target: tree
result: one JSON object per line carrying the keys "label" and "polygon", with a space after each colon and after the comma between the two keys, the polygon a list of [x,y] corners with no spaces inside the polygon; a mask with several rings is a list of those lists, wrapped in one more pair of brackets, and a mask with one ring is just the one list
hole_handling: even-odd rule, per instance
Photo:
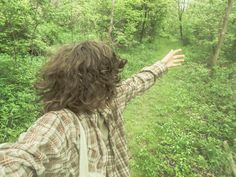
{"label": "tree", "polygon": [[212,53],[209,59],[209,65],[211,68],[215,66],[218,58],[219,56],[220,51],[224,41],[225,34],[227,31],[227,27],[228,23],[229,15],[231,12],[233,4],[233,1],[232,0],[228,0],[228,6],[227,6],[223,20],[222,28],[220,30],[218,36],[218,42],[216,47],[214,48]]}
{"label": "tree", "polygon": [[112,45],[113,44],[112,31],[113,33],[114,23],[114,18],[115,4],[115,0],[112,0],[112,4],[111,13],[110,22],[109,33],[108,31],[110,43]]}
{"label": "tree", "polygon": [[188,0],[176,0],[176,1],[178,8],[178,14],[179,26],[180,38],[182,42],[184,41],[183,36],[183,15],[187,7],[188,2],[186,1]]}

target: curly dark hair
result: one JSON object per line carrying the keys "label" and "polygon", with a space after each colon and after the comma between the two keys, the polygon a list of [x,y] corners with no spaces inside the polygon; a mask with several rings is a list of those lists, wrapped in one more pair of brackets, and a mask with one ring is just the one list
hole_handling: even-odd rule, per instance
{"label": "curly dark hair", "polygon": [[103,42],[89,41],[85,41],[81,43],[63,46],[55,55],[54,54],[42,68],[40,72],[37,80],[34,85],[40,97],[41,102],[43,103],[44,113],[51,111],[59,110],[65,108],[69,109],[76,113],[86,112],[87,113],[92,113],[97,108],[103,107],[105,104],[110,102],[115,94],[116,85],[120,82],[120,76],[119,74],[122,70],[127,62],[127,60],[122,59],[117,56],[111,47]]}

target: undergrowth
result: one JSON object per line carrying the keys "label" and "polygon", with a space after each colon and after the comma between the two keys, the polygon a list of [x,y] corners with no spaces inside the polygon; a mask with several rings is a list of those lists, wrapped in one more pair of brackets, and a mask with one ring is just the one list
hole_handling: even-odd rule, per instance
{"label": "undergrowth", "polygon": [[[133,177],[137,177],[176,176],[180,177],[185,176],[189,177],[194,176],[231,176],[232,174],[228,159],[228,154],[223,147],[223,142],[227,141],[233,154],[236,152],[236,75],[236,64],[227,64],[222,57],[220,67],[216,68],[216,73],[210,76],[208,68],[200,62],[196,62],[198,58],[196,54],[192,52],[191,48],[184,47],[184,52],[187,56],[186,61],[183,66],[172,69],[149,90],[143,95],[131,101],[124,113],[125,124],[127,131],[127,135],[131,158],[130,165]],[[35,74],[42,64],[43,58],[20,57],[16,62],[7,55],[0,55],[0,71],[1,75],[0,82],[0,142],[14,141],[20,133],[24,131],[38,118],[40,107],[36,101],[36,97],[32,85],[35,78]],[[165,39],[160,39],[152,43],[146,43],[133,48],[117,50],[122,58],[128,59],[128,64],[121,76],[125,79],[137,72],[143,67],[151,64],[160,59],[170,50],[182,46],[178,42]]]}

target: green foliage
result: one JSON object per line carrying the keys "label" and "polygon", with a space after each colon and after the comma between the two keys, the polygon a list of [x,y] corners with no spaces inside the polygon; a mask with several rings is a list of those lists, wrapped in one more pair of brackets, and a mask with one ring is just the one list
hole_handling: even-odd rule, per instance
{"label": "green foliage", "polygon": [[180,48],[182,42],[185,46],[184,52],[187,57],[185,66],[172,71],[155,86],[143,96],[136,99],[129,105],[124,115],[132,158],[131,165],[133,176],[151,177],[156,176],[232,176],[226,152],[223,147],[223,141],[227,140],[235,159],[236,145],[236,108],[236,67],[235,63],[236,55],[236,6],[234,6],[229,21],[228,30],[219,60],[218,66],[211,74],[205,65],[212,49],[216,45],[219,30],[226,5],[226,0],[187,0],[187,7],[183,13],[183,41],[179,42],[175,40],[180,38],[179,28],[180,24],[178,13],[178,3],[183,1],[167,0],[116,0],[114,8],[114,22],[110,37],[109,31],[111,25],[112,1],[104,0],[57,0],[53,1],[43,0],[13,0],[9,1],[3,0],[0,4],[0,90],[0,142],[12,141],[16,139],[21,132],[25,131],[40,114],[40,106],[32,86],[36,72],[44,60],[42,56],[50,47],[54,48],[62,43],[76,42],[87,39],[100,39],[109,42],[111,37],[114,45],[122,57],[128,59],[129,63],[122,74],[123,78],[128,78],[131,74],[161,58],[172,48]]}
{"label": "green foliage", "polygon": [[228,31],[226,35],[225,42],[225,46],[224,44],[223,49],[224,55],[225,55],[227,60],[235,62],[236,60],[236,5],[234,4],[231,15],[230,16],[229,20]]}
{"label": "green foliage", "polygon": [[[236,113],[235,109],[236,105],[236,77],[235,75],[236,65],[229,65],[226,61],[222,62],[223,67],[215,68],[216,72],[211,76],[208,69],[204,65],[187,61],[185,66],[170,72],[143,96],[137,98],[130,104],[125,112],[126,124],[127,130],[133,130],[127,132],[131,151],[131,167],[133,176],[145,176],[149,177],[156,176],[231,176],[232,172],[229,165],[228,156],[223,147],[223,141],[227,140],[235,153],[236,122]],[[155,52],[155,48],[151,49],[148,47],[143,49],[141,53],[133,53],[129,50],[133,58],[143,58],[142,53],[146,53],[146,58],[151,58],[152,54],[159,55]],[[192,49],[187,48],[184,50],[189,58]],[[131,73],[139,69],[127,68]],[[146,60],[142,65],[147,65],[150,61]],[[135,66],[141,68],[140,64]]]}
{"label": "green foliage", "polygon": [[[208,59],[210,54],[217,43],[218,39],[219,31],[221,28],[223,19],[227,5],[227,0],[197,0],[181,1],[183,0],[174,1],[170,0],[168,4],[168,9],[169,9],[163,22],[161,33],[160,33],[162,37],[176,38],[180,39],[180,35],[179,28],[180,24],[178,10],[178,2],[185,2],[185,9],[183,12],[182,27],[183,25],[183,36],[182,43],[189,47],[191,46],[195,54],[198,54],[193,59],[198,62],[206,63]],[[224,56],[227,60],[231,61],[235,61],[236,56],[235,54],[236,44],[235,40],[236,36],[235,30],[236,26],[235,24],[236,20],[236,6],[234,5],[229,19],[228,28],[227,32],[225,36],[224,45],[221,51],[221,57]]]}
{"label": "green foliage", "polygon": [[34,55],[43,55],[46,51],[47,47],[56,43],[61,42],[59,34],[63,32],[67,32],[74,27],[74,22],[69,18],[73,18],[74,14],[71,14],[71,8],[73,4],[59,6],[62,8],[58,8],[57,5],[49,1],[25,0],[26,1],[16,0],[11,1],[1,1],[0,4],[1,7],[0,12],[0,52],[9,54],[15,57],[20,54],[21,55],[29,54]]}
{"label": "green foliage", "polygon": [[[200,58],[202,58],[202,62],[206,62],[212,50],[216,45],[218,41],[219,30],[222,28],[222,24],[225,11],[227,4],[227,0],[212,0],[210,1],[205,0],[201,1],[192,1],[189,6],[185,13],[184,24],[184,31],[185,35],[184,38],[184,42],[190,44],[195,47],[196,53],[200,54]],[[236,36],[235,35],[235,20],[236,16],[235,11],[235,6],[229,20],[228,30],[226,34],[226,38],[222,52],[226,54],[228,60],[234,60],[236,56],[234,51],[235,47],[235,40]]]}
{"label": "green foliage", "polygon": [[143,41],[143,39],[152,41],[154,36],[156,36],[163,20],[165,18],[165,14],[167,10],[167,6],[166,1],[160,0],[154,0],[150,1],[142,0],[129,0],[124,2],[119,0],[116,5],[115,14],[116,14],[115,19],[115,24],[114,37],[116,41],[120,44],[129,45],[135,44]]}
{"label": "green foliage", "polygon": [[[81,39],[96,38],[109,41],[109,37],[108,32],[110,27],[111,13],[111,1],[57,1],[53,2],[47,1],[27,0],[23,1],[17,0],[8,2],[4,0],[0,2],[1,7],[0,12],[1,15],[0,22],[1,31],[0,36],[0,51],[15,56],[19,54],[27,54],[40,55],[44,54],[48,46],[65,41],[73,42]],[[112,38],[115,44],[121,46],[130,46],[146,40],[153,40],[158,33],[166,12],[167,10],[167,3],[163,0],[153,0],[149,1],[143,0],[132,0],[120,1],[121,0],[115,2],[114,15],[114,24],[112,34]]]}
{"label": "green foliage", "polygon": [[0,71],[1,75],[0,82],[0,117],[0,142],[5,142],[11,140],[15,140],[18,135],[29,127],[39,114],[40,107],[36,101],[36,98],[34,90],[32,87],[32,83],[35,79],[35,75],[36,69],[40,64],[40,59],[35,57],[33,61],[29,58],[25,58],[24,60],[20,60],[16,62],[12,60],[10,56],[6,55],[0,55]]}
{"label": "green foliage", "polygon": [[26,52],[27,48],[30,44],[30,39],[29,35],[31,34],[31,28],[30,28],[33,22],[33,18],[31,15],[30,7],[28,3],[24,2],[16,1],[1,1],[0,4],[1,8],[0,12],[1,16],[0,25],[1,30],[0,37],[0,50],[1,52],[10,53],[19,53],[20,50],[22,53]]}
{"label": "green foliage", "polygon": [[[167,10],[167,5],[166,1],[162,0],[153,0],[149,1],[145,0],[125,0],[127,1],[120,0],[115,1],[114,14],[114,25],[113,27],[112,38],[115,44],[119,46],[131,46],[137,44],[143,40],[153,40],[158,33],[162,22],[165,17],[165,14]],[[81,10],[81,14],[80,23],[78,30],[86,35],[93,33],[97,35],[97,37],[103,40],[109,40],[108,32],[110,27],[111,11],[112,2],[106,0],[104,1],[80,1]]]}
{"label": "green foliage", "polygon": [[222,19],[224,14],[224,10],[226,6],[226,1],[213,0],[208,2],[204,1],[194,1],[186,12],[184,25],[185,33],[185,41],[187,41],[193,45],[196,46],[201,46],[199,49],[201,50],[202,56],[207,56],[209,55],[209,51],[211,50],[213,46],[215,46],[217,42],[218,34]]}

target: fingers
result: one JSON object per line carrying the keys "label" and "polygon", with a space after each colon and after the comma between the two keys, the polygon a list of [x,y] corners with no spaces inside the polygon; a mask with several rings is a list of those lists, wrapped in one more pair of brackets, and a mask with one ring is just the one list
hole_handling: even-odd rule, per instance
{"label": "fingers", "polygon": [[184,55],[175,55],[173,58],[175,59],[184,58],[186,56]]}
{"label": "fingers", "polygon": [[173,62],[177,63],[181,63],[185,61],[184,59],[175,59],[177,60],[173,60]]}
{"label": "fingers", "polygon": [[173,66],[177,66],[182,65],[180,64],[185,61],[184,60],[183,58],[186,56],[180,53],[183,50],[181,49],[174,50],[172,49],[162,60],[162,61],[164,64],[168,64],[167,65],[172,67],[173,64]]}
{"label": "fingers", "polygon": [[182,65],[182,63],[186,60],[182,59],[175,59],[177,60],[173,60],[173,62],[170,66],[170,67],[174,67]]}
{"label": "fingers", "polygon": [[169,67],[174,67],[182,65],[182,63],[176,63],[178,64],[173,64]]}
{"label": "fingers", "polygon": [[174,50],[173,53],[174,55],[182,51],[182,49],[176,49],[178,50]]}
{"label": "fingers", "polygon": [[174,54],[174,50],[173,49],[166,55],[169,56],[173,56]]}

